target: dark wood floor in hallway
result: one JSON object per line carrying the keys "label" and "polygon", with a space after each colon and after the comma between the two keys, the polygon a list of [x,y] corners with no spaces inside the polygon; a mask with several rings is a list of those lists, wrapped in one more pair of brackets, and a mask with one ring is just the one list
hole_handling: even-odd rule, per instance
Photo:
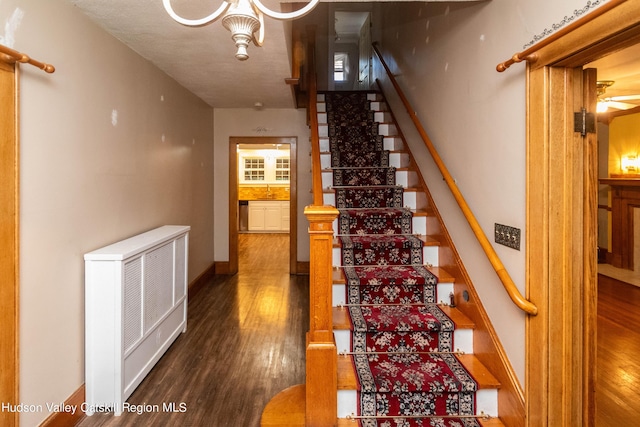
{"label": "dark wood floor in hallway", "polygon": [[[233,276],[218,276],[200,290],[189,304],[187,333],[181,335],[128,400],[133,405],[147,405],[153,411],[142,413],[125,413],[119,417],[108,414],[98,414],[83,419],[78,425],[82,427],[115,426],[228,426],[257,427],[264,407],[273,396],[287,387],[304,382],[305,354],[305,334],[308,329],[308,276],[289,276],[289,236],[285,234],[239,234],[239,273]],[[173,403],[185,412],[163,412],[163,405]]]}

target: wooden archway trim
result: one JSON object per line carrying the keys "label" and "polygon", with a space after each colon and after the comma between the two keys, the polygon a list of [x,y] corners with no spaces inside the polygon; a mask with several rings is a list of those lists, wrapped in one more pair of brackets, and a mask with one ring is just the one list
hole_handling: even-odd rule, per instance
{"label": "wooden archway trim", "polygon": [[[19,198],[18,194],[19,160],[17,121],[17,71],[15,65],[0,61],[0,134],[0,174],[2,181],[0,188],[0,250],[2,254],[0,258],[0,322],[0,369],[2,373],[0,384],[0,401],[12,404],[19,403],[19,247]],[[0,411],[0,426],[18,426],[19,411]]]}
{"label": "wooden archway trim", "polygon": [[594,152],[595,134],[583,138],[573,130],[573,113],[582,106],[595,109],[595,73],[582,69],[585,65],[608,54],[640,42],[640,2],[627,1],[610,10],[540,49],[527,66],[527,296],[539,307],[539,315],[526,319],[526,394],[528,426],[565,425],[595,426],[595,388],[597,267],[595,211],[597,207],[597,178]]}

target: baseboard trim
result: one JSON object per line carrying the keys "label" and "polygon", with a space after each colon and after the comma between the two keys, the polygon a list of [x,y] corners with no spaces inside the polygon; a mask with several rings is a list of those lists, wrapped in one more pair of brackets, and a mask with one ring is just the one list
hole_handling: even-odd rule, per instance
{"label": "baseboard trim", "polygon": [[76,425],[79,421],[85,417],[85,413],[80,409],[85,401],[85,386],[83,383],[64,403],[78,409],[73,414],[70,412],[57,412],[53,413],[40,424],[40,427],[67,427]]}
{"label": "baseboard trim", "polygon": [[188,287],[188,297],[190,301],[216,273],[216,264],[214,261],[210,266],[190,283]]}
{"label": "baseboard trim", "polygon": [[231,274],[230,262],[228,261],[219,261],[214,263],[215,265],[215,274],[223,275],[227,275]]}
{"label": "baseboard trim", "polygon": [[297,267],[296,274],[299,275],[309,275],[310,273],[310,264],[309,260],[304,262],[297,262]]}

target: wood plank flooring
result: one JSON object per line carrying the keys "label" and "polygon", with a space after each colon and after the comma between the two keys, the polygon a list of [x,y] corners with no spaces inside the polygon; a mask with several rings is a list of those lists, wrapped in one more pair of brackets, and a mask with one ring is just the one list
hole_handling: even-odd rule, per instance
{"label": "wood plank flooring", "polygon": [[[308,329],[308,277],[288,275],[288,234],[239,234],[239,273],[234,276],[217,276],[196,295],[189,305],[188,331],[178,339],[129,399],[132,404],[160,405],[160,412],[126,413],[119,417],[108,414],[98,414],[83,419],[77,426],[94,427],[173,425],[221,427],[226,426],[258,427],[264,407],[274,395],[290,386],[304,382],[305,357],[304,352],[305,333]],[[612,427],[631,425],[640,419],[640,341],[640,289],[599,275],[598,318],[598,368],[596,427]],[[184,404],[185,412],[168,413],[162,411],[162,403]]]}
{"label": "wood plank flooring", "polygon": [[640,363],[640,288],[599,274],[598,285],[598,352],[596,398],[596,427],[613,427],[637,425],[640,419]]}
{"label": "wood plank flooring", "polygon": [[[239,272],[234,276],[218,276],[200,290],[190,303],[187,332],[180,336],[128,400],[132,404],[158,405],[160,410],[141,414],[125,413],[119,417],[108,414],[97,414],[83,419],[77,426],[83,427],[140,426],[180,425],[185,426],[259,426],[262,411],[271,398],[287,387],[304,382],[305,358],[305,335],[309,325],[308,276],[289,276],[289,234],[239,234]],[[186,411],[172,413],[163,411],[163,404],[173,404]]]}

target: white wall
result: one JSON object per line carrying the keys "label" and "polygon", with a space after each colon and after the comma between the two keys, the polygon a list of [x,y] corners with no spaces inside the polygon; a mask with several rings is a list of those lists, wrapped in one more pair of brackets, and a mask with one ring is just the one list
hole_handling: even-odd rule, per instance
{"label": "white wall", "polygon": [[304,207],[312,203],[311,186],[311,173],[309,129],[306,123],[306,111],[302,109],[227,109],[215,108],[214,113],[214,165],[217,178],[214,187],[217,202],[214,211],[216,235],[215,244],[215,260],[223,262],[229,260],[229,245],[228,241],[229,219],[228,205],[229,195],[229,184],[228,180],[229,172],[229,137],[275,137],[297,137],[297,185],[298,207],[298,261],[309,261],[309,253],[308,222],[303,214]]}
{"label": "white wall", "polygon": [[[520,290],[524,293],[525,279],[525,154],[525,64],[516,64],[503,74],[496,72],[496,65],[522,50],[524,45],[587,4],[586,0],[570,0],[559,2],[552,0],[493,0],[489,2],[465,3],[383,3],[373,22],[382,26],[381,46],[405,93],[487,236],[493,241],[494,223],[521,228],[522,234],[521,251],[494,244],[495,249]],[[524,346],[525,316],[511,303],[442,179],[420,141],[413,137],[410,144],[458,250],[520,380],[524,385]],[[382,71],[377,66],[376,75],[382,78]]]}
{"label": "white wall", "polygon": [[[51,76],[29,65],[21,66],[20,97],[20,204],[20,403],[36,405],[64,401],[84,383],[84,306],[83,253],[164,224],[186,224],[191,226],[189,276],[191,280],[213,262],[213,110],[146,61],[89,21],[80,11],[65,1],[2,0],[0,4],[0,22],[5,23],[3,41],[39,60],[52,63],[57,69]],[[36,412],[21,414],[21,426],[38,425],[49,414]]]}

